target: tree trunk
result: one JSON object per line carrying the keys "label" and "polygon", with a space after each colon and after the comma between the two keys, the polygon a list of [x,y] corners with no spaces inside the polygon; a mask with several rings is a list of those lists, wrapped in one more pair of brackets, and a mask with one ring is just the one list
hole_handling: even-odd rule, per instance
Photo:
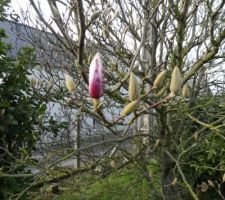
{"label": "tree trunk", "polygon": [[175,153],[173,147],[172,149],[171,142],[170,133],[167,132],[167,115],[164,109],[163,108],[159,110],[161,126],[160,137],[162,146],[161,149],[161,156],[160,160],[161,170],[161,181],[162,191],[164,198],[164,200],[175,200],[180,199],[179,189],[180,190],[182,189],[175,184],[176,185],[171,184],[176,177],[173,170],[175,163],[166,153],[167,150],[173,154]]}
{"label": "tree trunk", "polygon": [[[75,150],[80,149],[81,145],[81,121],[80,114],[77,114],[75,122],[76,124],[76,128],[74,130],[74,139],[75,137],[74,148]],[[79,152],[77,152],[76,157],[74,163],[74,168],[75,168],[79,169],[81,166],[81,153]]]}

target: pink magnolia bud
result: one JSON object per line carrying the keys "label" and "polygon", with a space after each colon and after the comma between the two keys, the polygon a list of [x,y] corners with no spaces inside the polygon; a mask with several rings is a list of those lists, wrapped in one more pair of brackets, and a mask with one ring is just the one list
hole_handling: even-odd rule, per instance
{"label": "pink magnolia bud", "polygon": [[89,95],[93,98],[98,99],[103,95],[104,87],[104,77],[102,61],[100,53],[97,53],[91,62],[89,72]]}

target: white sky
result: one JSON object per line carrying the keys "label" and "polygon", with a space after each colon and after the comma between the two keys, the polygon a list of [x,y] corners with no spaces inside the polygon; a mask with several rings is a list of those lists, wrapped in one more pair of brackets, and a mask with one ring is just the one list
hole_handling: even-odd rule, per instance
{"label": "white sky", "polygon": [[11,3],[10,3],[13,8],[16,9],[17,9],[18,12],[20,8],[20,7],[24,7],[29,4],[27,3],[30,1],[26,0],[11,0]]}
{"label": "white sky", "polygon": [[[21,16],[22,12],[25,12],[27,9],[29,12],[29,17],[33,20],[35,21],[36,17],[35,17],[36,15],[33,9],[30,5],[29,0],[11,0],[10,7],[8,11],[9,13],[13,11],[20,16]],[[49,19],[50,17],[50,9],[48,4],[46,0],[36,0],[35,3],[38,1],[40,2],[40,5],[39,5],[45,17],[45,19]],[[63,11],[62,9],[63,7],[60,6],[59,8],[61,12]],[[56,30],[58,29],[56,25],[55,27],[54,24],[52,24]],[[196,55],[191,53],[190,56],[194,55]],[[217,67],[213,69],[218,69],[218,67]],[[220,78],[222,77],[218,78],[216,79],[222,79]],[[223,77],[224,79],[224,75],[223,73]],[[65,7],[63,8],[65,9]],[[30,25],[32,25],[31,23]],[[221,75],[220,73],[219,75]],[[211,73],[211,70],[210,71]]]}
{"label": "white sky", "polygon": [[[29,17],[31,17],[33,21],[34,18],[35,20],[35,14],[34,10],[31,5],[30,6],[29,0],[11,0],[10,7],[8,11],[9,13],[13,13],[11,12],[18,14],[19,16],[22,15],[23,12],[29,11]],[[41,9],[44,13],[45,17],[48,18],[50,17],[50,9],[46,0],[40,0],[41,3],[40,4]],[[36,4],[36,1],[35,2]]]}
{"label": "white sky", "polygon": [[11,3],[9,4],[11,8],[10,7],[9,11],[15,11],[15,13],[20,13],[22,8],[24,11],[25,9],[25,8],[29,7],[29,0],[11,0]]}

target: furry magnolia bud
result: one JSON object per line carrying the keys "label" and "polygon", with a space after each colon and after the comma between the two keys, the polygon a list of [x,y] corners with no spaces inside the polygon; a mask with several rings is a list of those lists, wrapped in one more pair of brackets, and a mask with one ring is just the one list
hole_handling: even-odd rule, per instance
{"label": "furry magnolia bud", "polygon": [[189,85],[187,84],[188,83],[184,84],[182,91],[182,96],[185,98],[189,97],[190,91]]}
{"label": "furry magnolia bud", "polygon": [[130,79],[129,84],[128,93],[130,101],[134,101],[138,99],[139,99],[140,95],[140,88],[139,83],[136,76],[132,73],[130,75]]}
{"label": "furry magnolia bud", "polygon": [[167,70],[163,70],[163,71],[159,73],[154,81],[153,88],[158,88],[160,86],[164,79],[167,72]]}
{"label": "furry magnolia bud", "polygon": [[129,104],[125,106],[125,107],[121,113],[121,116],[127,116],[133,112],[137,106],[138,104],[138,100],[136,100],[129,103]]}
{"label": "furry magnolia bud", "polygon": [[225,172],[222,179],[223,182],[225,182]]}
{"label": "furry magnolia bud", "polygon": [[171,94],[172,96],[176,96],[179,92],[181,87],[182,81],[180,69],[176,66],[177,67],[174,67],[171,78],[170,88]]}
{"label": "furry magnolia bud", "polygon": [[65,76],[66,86],[69,91],[72,92],[74,91],[76,87],[72,77],[68,74],[65,74]]}
{"label": "furry magnolia bud", "polygon": [[89,94],[92,98],[99,99],[102,95],[103,97],[104,87],[104,69],[100,53],[96,53],[96,54],[90,64],[89,73]]}

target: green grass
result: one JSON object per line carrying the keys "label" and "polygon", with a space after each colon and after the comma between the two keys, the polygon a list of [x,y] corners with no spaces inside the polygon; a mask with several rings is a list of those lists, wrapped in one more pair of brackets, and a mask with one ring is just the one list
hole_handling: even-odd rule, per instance
{"label": "green grass", "polygon": [[48,185],[42,188],[39,193],[33,194],[32,200],[149,200],[160,199],[159,196],[152,196],[159,194],[161,190],[159,186],[159,167],[156,161],[152,160],[150,165],[148,167],[149,172],[154,181],[151,188],[150,188],[145,180],[138,164],[132,164],[121,170],[116,170],[105,178],[95,175],[87,173],[83,173],[79,175],[70,178],[64,181],[59,184],[59,188],[61,192],[59,195],[53,194],[49,191],[51,186]]}
{"label": "green grass", "polygon": [[[128,168],[118,171],[116,171],[110,175],[106,178],[103,178],[91,175],[87,173],[82,175],[71,178],[60,184],[60,188],[63,194],[57,195],[53,195],[49,192],[47,192],[46,188],[42,190],[41,194],[34,200],[48,200],[52,199],[53,200],[144,200],[155,199],[149,194],[154,194],[150,191],[154,190],[148,186],[146,180],[144,179],[137,166],[133,165]],[[157,188],[157,183],[153,183],[153,188]]]}
{"label": "green grass", "polygon": [[81,190],[80,192],[74,192],[68,191],[66,192],[62,195],[58,197],[55,197],[54,200],[72,200],[76,199],[95,200],[99,199],[100,200],[115,200],[142,199],[148,199],[149,189],[146,183],[143,179],[139,180],[135,175],[129,174],[121,175],[120,173],[120,176],[114,174],[108,178],[100,180],[91,185],[89,188]]}

